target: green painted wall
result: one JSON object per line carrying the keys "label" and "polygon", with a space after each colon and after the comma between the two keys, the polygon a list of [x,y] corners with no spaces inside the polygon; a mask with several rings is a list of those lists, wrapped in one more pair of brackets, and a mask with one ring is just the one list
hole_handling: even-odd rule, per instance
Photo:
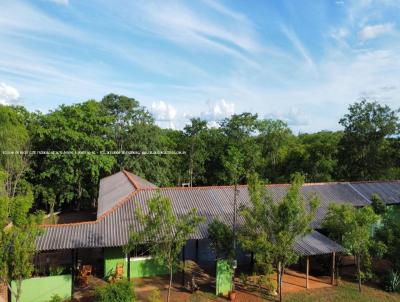
{"label": "green painted wall", "polygon": [[226,296],[232,288],[233,269],[230,263],[226,260],[218,260],[217,262],[216,275],[216,294],[217,296],[222,295]]}
{"label": "green painted wall", "polygon": [[[22,282],[22,293],[21,297],[20,302],[46,302],[50,300],[52,296],[57,295],[61,297],[66,299],[71,298],[72,277],[69,273],[69,275],[64,275],[43,277],[39,277],[27,279]],[[14,291],[16,291],[16,284],[13,280],[12,285],[11,285]],[[15,298],[16,297],[12,296],[12,302],[15,302]]]}
{"label": "green painted wall", "polygon": [[[132,278],[139,277],[150,277],[152,276],[168,274],[168,271],[166,267],[158,264],[152,259],[131,258],[130,267],[130,275]],[[105,267],[105,277],[108,278],[115,270],[117,264],[123,262],[124,266],[125,277],[127,277],[127,263],[126,258],[121,248],[106,248],[104,256],[105,262],[104,269]]]}

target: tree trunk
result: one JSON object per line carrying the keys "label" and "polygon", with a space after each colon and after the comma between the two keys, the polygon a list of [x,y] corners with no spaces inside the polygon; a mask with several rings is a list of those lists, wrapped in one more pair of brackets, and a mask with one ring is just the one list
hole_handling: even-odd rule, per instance
{"label": "tree trunk", "polygon": [[15,296],[16,300],[16,302],[19,302],[20,300],[22,285],[22,280],[17,280],[16,285],[17,283],[17,291]]}
{"label": "tree trunk", "polygon": [[283,279],[284,269],[281,265],[280,272],[280,294],[279,292],[280,296],[280,302],[284,301],[283,300],[282,295],[282,285]]}
{"label": "tree trunk", "polygon": [[170,294],[172,285],[173,269],[171,264],[170,269],[170,277],[168,290],[167,301],[168,302],[170,301]]}
{"label": "tree trunk", "polygon": [[361,255],[358,255],[357,258],[357,263],[358,279],[358,284],[359,292],[361,292],[361,274],[360,261]]}

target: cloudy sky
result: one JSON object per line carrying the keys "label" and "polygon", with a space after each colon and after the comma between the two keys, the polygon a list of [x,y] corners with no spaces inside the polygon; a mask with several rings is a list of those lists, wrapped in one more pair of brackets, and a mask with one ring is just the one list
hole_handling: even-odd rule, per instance
{"label": "cloudy sky", "polygon": [[21,104],[32,110],[48,111],[63,103],[69,104],[93,98],[98,99],[110,92],[127,95],[137,99],[156,115],[159,125],[180,128],[191,116],[200,116],[214,123],[233,113],[247,111],[258,113],[260,117],[284,119],[296,131],[317,131],[323,129],[339,129],[338,120],[346,111],[349,104],[365,96],[396,108],[400,107],[400,0],[321,0],[283,1],[205,0],[193,1],[43,0],[27,1],[13,0],[0,0],[0,104]]}

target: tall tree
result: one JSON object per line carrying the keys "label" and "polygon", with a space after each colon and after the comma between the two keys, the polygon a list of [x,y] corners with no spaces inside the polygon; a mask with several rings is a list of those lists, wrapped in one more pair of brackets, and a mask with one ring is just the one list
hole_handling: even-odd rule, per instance
{"label": "tall tree", "polygon": [[[29,188],[24,193],[13,196],[7,195],[4,182],[7,176],[5,172],[0,170],[0,281],[6,284],[17,302],[19,302],[22,292],[22,281],[31,276],[34,269],[33,264],[33,259],[36,249],[35,240],[40,231],[37,227],[38,223],[42,222],[43,215],[28,214],[33,202],[33,195]],[[11,286],[12,280],[16,282],[16,289]]]}
{"label": "tall tree", "polygon": [[301,191],[304,180],[303,176],[295,173],[292,183],[282,201],[274,202],[263,186],[254,175],[250,180],[249,188],[251,200],[251,207],[243,207],[241,212],[244,218],[244,225],[240,236],[242,244],[246,249],[254,252],[256,261],[267,270],[269,263],[274,265],[278,274],[278,288],[280,296],[280,300],[282,300],[282,281],[285,268],[289,265],[295,263],[298,259],[299,255],[293,250],[293,246],[297,238],[305,235],[311,231],[311,222],[315,217],[319,202],[318,197],[312,196],[305,200]]}
{"label": "tall tree", "polygon": [[[364,273],[362,269],[363,259],[368,260],[370,256],[370,248],[373,243],[372,230],[372,225],[377,222],[378,217],[371,206],[366,206],[360,209],[358,209],[348,204],[331,204],[323,222],[323,226],[328,232],[330,237],[343,245],[348,252],[356,257],[357,263],[357,275],[359,286],[359,291],[361,291],[361,285]],[[369,261],[364,261],[367,266]]]}
{"label": "tall tree", "polygon": [[88,206],[96,199],[98,184],[100,177],[110,172],[115,162],[114,156],[106,153],[114,147],[114,142],[110,138],[110,126],[113,118],[105,115],[98,101],[91,100],[86,102],[74,105],[62,105],[56,110],[47,114],[37,114],[31,127],[33,132],[32,142],[35,150],[48,151],[48,154],[38,154],[34,156],[33,172],[31,178],[34,184],[41,185],[53,190],[58,204],[76,202],[75,207]]}
{"label": "tall tree", "polygon": [[150,255],[154,257],[157,262],[164,265],[168,268],[170,280],[169,281],[167,301],[170,301],[170,293],[172,285],[172,279],[174,270],[177,266],[178,262],[178,256],[184,246],[190,235],[194,233],[203,219],[197,213],[197,209],[193,209],[178,218],[173,212],[171,200],[159,194],[148,200],[148,212],[143,212],[138,208],[135,214],[136,218],[143,228],[140,232],[132,231],[125,250],[130,252],[140,245],[144,244],[149,247]]}
{"label": "tall tree", "polygon": [[339,145],[339,164],[341,168],[341,174],[342,178],[350,180],[364,180],[381,179],[385,177],[387,171],[390,167],[391,161],[385,156],[388,145],[386,138],[395,135],[399,133],[399,125],[398,110],[392,110],[390,107],[381,105],[376,102],[368,102],[364,100],[349,106],[349,112],[339,122],[344,128],[344,133]]}
{"label": "tall tree", "polygon": [[188,158],[187,165],[187,169],[189,177],[189,182],[191,186],[198,181],[205,181],[203,176],[205,169],[205,162],[207,158],[207,152],[203,134],[207,131],[207,122],[198,118],[194,118],[190,120],[191,124],[184,126],[184,132],[186,140],[187,148],[186,146]]}
{"label": "tall tree", "polygon": [[12,107],[0,105],[0,168],[5,170],[7,175],[6,184],[7,193],[12,197],[16,194],[17,187],[23,176],[29,167],[28,161],[29,141],[28,131],[24,125],[22,117],[16,109]]}
{"label": "tall tree", "polygon": [[303,161],[303,172],[305,175],[307,181],[314,182],[332,181],[336,178],[337,164],[337,156],[338,144],[342,134],[341,132],[320,131],[312,134],[303,134],[299,135],[299,139],[304,146],[304,151],[305,155]]}
{"label": "tall tree", "polygon": [[170,138],[168,130],[164,130],[155,125],[152,115],[134,99],[125,96],[113,94],[109,94],[102,99],[101,105],[104,110],[106,115],[112,117],[110,126],[112,139],[115,143],[117,150],[120,154],[116,155],[117,163],[114,169],[118,171],[125,168],[141,176],[158,185],[170,185],[174,175],[173,167],[177,156],[170,154],[158,154],[157,152],[173,151],[175,147],[174,141]]}

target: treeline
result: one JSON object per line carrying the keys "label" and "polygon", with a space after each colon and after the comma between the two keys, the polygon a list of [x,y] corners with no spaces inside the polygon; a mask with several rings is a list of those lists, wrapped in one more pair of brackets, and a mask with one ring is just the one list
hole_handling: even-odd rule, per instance
{"label": "treeline", "polygon": [[[160,186],[189,184],[194,186],[228,184],[233,179],[224,164],[233,153],[241,157],[243,167],[242,176],[238,177],[239,182],[245,182],[245,174],[255,172],[264,180],[274,183],[287,183],[295,171],[304,174],[306,182],[320,182],[340,180],[363,180],[398,179],[400,174],[399,111],[373,102],[362,101],[349,106],[349,112],[338,122],[344,127],[343,131],[325,131],[309,134],[294,134],[285,122],[280,120],[262,119],[255,114],[247,113],[236,114],[221,121],[218,128],[209,127],[207,121],[197,118],[193,119],[181,130],[163,129],[157,126],[152,115],[133,98],[111,94],[98,101],[92,100],[72,105],[62,105],[50,113],[29,112],[23,107],[0,106],[0,135],[1,167],[7,174],[6,187],[10,196],[27,186],[33,187],[36,208],[52,209],[62,206],[73,207],[90,207],[97,199],[99,178],[124,169],[139,175]],[[31,154],[34,152],[20,152],[23,154],[10,154],[5,151],[73,151],[69,153]],[[179,151],[183,154],[142,154],[154,151]],[[124,151],[137,151],[139,154],[124,154]],[[108,155],[107,151],[116,152]],[[75,153],[83,150],[82,154]]]}

